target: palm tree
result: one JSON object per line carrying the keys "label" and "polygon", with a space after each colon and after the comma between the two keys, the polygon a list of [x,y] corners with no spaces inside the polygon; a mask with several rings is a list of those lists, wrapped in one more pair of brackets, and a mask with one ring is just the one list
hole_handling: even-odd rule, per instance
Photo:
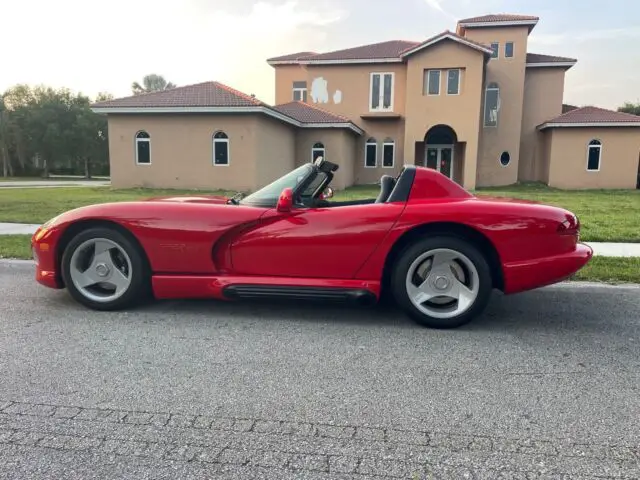
{"label": "palm tree", "polygon": [[141,85],[137,82],[132,82],[132,92],[136,95],[151,92],[171,89],[176,88],[176,85],[170,82],[167,82],[165,78],[161,75],[155,74],[149,74],[144,77]]}

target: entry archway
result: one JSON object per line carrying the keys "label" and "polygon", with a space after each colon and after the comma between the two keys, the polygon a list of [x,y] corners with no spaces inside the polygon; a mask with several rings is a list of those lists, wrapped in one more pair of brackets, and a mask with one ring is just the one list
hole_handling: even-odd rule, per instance
{"label": "entry archway", "polygon": [[440,124],[432,127],[426,132],[424,139],[424,166],[438,171],[453,180],[456,170],[455,148],[458,141],[457,135],[454,129],[447,125]]}

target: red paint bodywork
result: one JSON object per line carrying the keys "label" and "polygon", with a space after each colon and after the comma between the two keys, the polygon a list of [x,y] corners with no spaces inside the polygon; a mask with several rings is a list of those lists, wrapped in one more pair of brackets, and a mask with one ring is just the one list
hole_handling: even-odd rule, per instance
{"label": "red paint bodywork", "polygon": [[414,229],[437,225],[445,228],[453,224],[481,234],[496,249],[501,289],[509,295],[564,280],[584,266],[592,256],[591,248],[579,242],[579,222],[571,212],[560,208],[524,201],[476,197],[441,174],[426,168],[416,167],[415,178],[407,201],[321,208],[293,209],[284,212],[277,209],[227,204],[224,197],[203,196],[155,198],[143,201],[110,203],[89,206],[69,211],[47,223],[33,236],[32,245],[37,257],[37,281],[51,288],[64,288],[60,275],[61,240],[66,231],[80,222],[111,222],[127,230],[137,239],[147,256],[152,270],[152,286],[156,298],[224,298],[222,290],[225,286],[244,284],[261,285],[358,288],[367,290],[379,297],[386,262],[395,244]]}

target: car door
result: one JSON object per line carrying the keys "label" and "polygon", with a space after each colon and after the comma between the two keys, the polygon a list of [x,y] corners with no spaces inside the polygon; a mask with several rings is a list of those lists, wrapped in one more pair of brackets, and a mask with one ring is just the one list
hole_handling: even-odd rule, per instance
{"label": "car door", "polygon": [[345,279],[352,278],[381,242],[397,220],[405,207],[405,203],[373,203],[364,205],[339,206],[326,208],[300,208],[284,214],[272,209],[265,213],[258,225],[235,240],[230,248],[234,273],[241,275]]}

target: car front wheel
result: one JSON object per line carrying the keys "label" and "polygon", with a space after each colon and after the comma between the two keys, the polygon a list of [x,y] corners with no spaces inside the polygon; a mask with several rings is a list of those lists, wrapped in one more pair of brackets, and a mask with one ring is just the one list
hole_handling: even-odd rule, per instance
{"label": "car front wheel", "polygon": [[455,328],[467,323],[482,312],[488,303],[492,289],[492,278],[489,265],[480,251],[468,242],[456,237],[438,236],[419,241],[406,248],[400,257],[392,276],[392,289],[398,304],[416,321],[421,325],[433,328]]}
{"label": "car front wheel", "polygon": [[80,303],[90,308],[98,310],[116,310],[129,307],[141,300],[147,290],[148,280],[147,268],[139,248],[128,238],[120,232],[111,228],[99,227],[82,231],[70,241],[64,252],[61,263],[63,280],[71,296]]}

